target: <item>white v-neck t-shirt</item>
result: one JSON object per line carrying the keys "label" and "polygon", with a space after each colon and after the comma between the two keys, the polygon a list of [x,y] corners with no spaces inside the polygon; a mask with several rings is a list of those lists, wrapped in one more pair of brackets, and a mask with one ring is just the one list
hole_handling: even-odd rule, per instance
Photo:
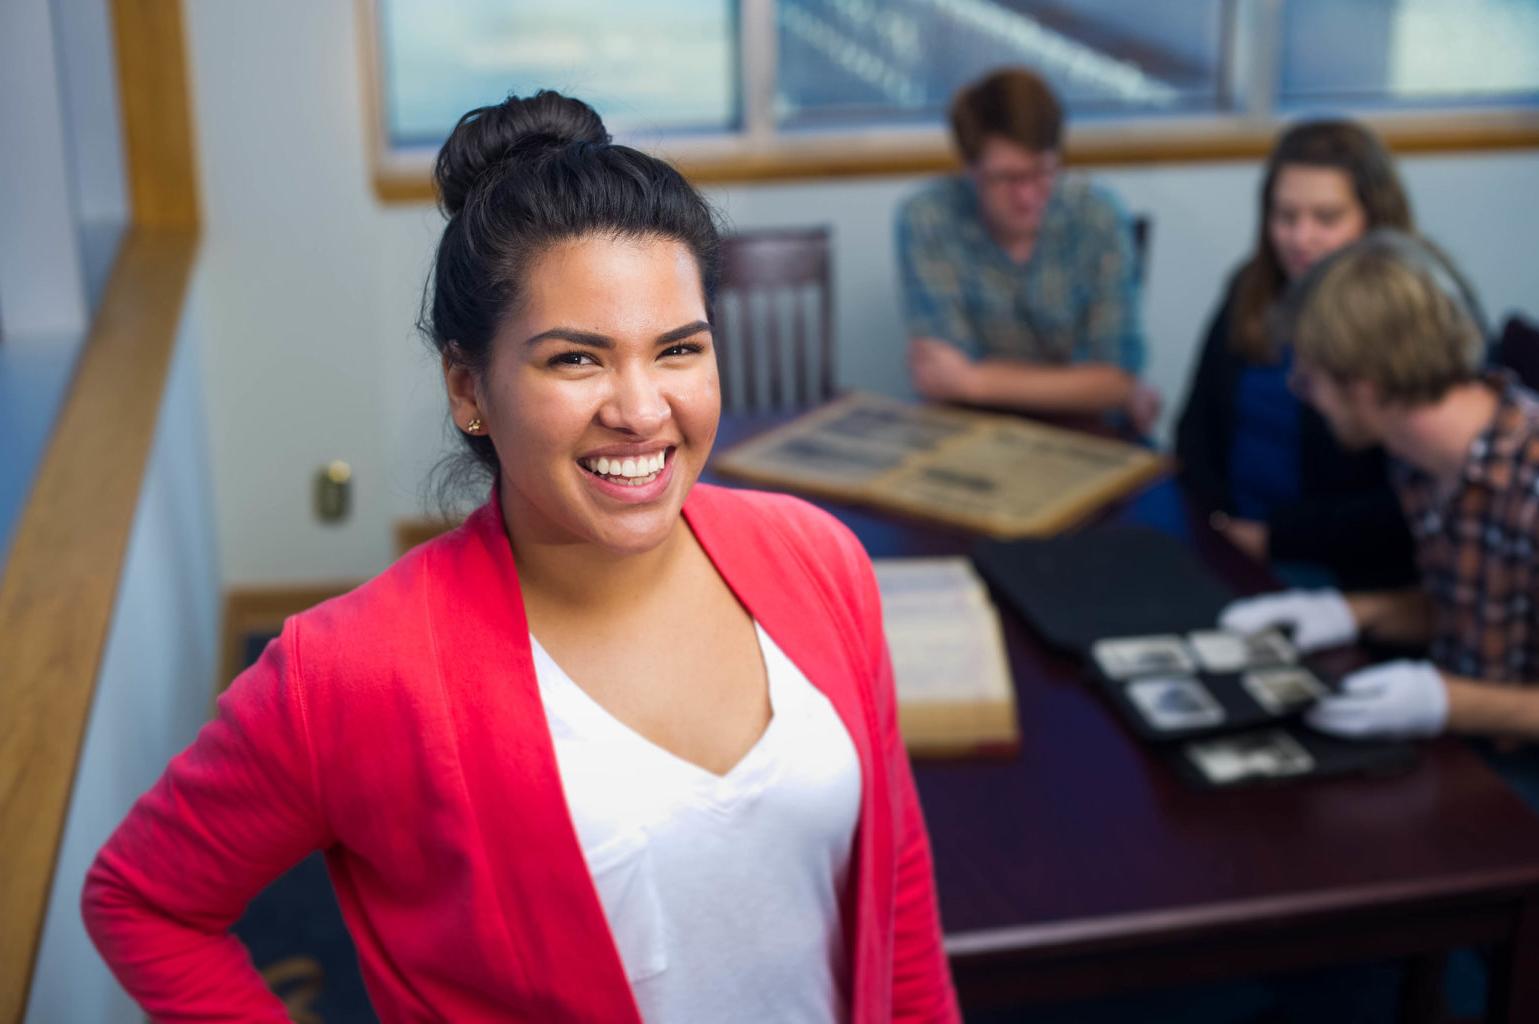
{"label": "white v-neck t-shirt", "polygon": [[860,768],[854,746],[833,706],[755,623],[766,671],[773,717],[754,747],[722,777],[664,750],[616,719],[576,684],[531,635],[534,662],[567,802],[603,909],[646,1024],[717,1024],[721,1021],[826,1024],[846,1020],[847,958],[840,909],[861,802]]}

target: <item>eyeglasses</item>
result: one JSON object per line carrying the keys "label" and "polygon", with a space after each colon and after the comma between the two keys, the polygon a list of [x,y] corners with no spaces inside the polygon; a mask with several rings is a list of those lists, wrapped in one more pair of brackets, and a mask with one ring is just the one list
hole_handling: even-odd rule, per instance
{"label": "eyeglasses", "polygon": [[1028,168],[1005,170],[990,170],[979,167],[975,169],[975,175],[980,187],[991,189],[1001,189],[1025,186],[1040,187],[1050,184],[1059,170],[1059,162],[1056,156],[1045,156],[1039,158],[1035,166]]}

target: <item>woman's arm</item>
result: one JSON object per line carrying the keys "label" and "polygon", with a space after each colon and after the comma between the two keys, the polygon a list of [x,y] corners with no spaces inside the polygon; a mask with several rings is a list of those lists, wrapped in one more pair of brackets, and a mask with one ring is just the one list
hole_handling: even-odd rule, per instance
{"label": "woman's arm", "polygon": [[1232,406],[1231,382],[1224,368],[1232,357],[1228,352],[1228,326],[1229,304],[1226,300],[1215,313],[1209,324],[1189,390],[1177,423],[1175,445],[1182,481],[1201,501],[1210,506],[1222,508],[1228,500],[1229,483],[1228,462],[1230,445],[1233,439],[1233,425],[1228,411]]}
{"label": "woman's arm", "polygon": [[86,879],[81,906],[89,934],[123,987],[157,1021],[288,1021],[283,1005],[268,991],[245,949],[228,931],[254,895],[307,853],[327,843],[312,766],[295,652],[297,627],[291,622],[254,667],[241,675],[219,701],[219,714],[171,764],[156,785],[141,797],[100,852]]}
{"label": "woman's arm", "polygon": [[928,835],[912,775],[909,759],[898,727],[894,678],[881,618],[880,599],[869,560],[856,544],[861,586],[859,615],[873,681],[872,691],[879,734],[874,739],[879,769],[885,769],[892,799],[896,859],[892,1020],[905,1022],[959,1022],[961,1018],[943,944]]}
{"label": "woman's arm", "polygon": [[[884,713],[883,744],[893,788],[897,858],[895,905],[893,995],[893,1021],[934,1022],[961,1021],[960,1013],[943,944],[929,841],[908,758],[893,714]],[[891,686],[890,665],[887,685]]]}

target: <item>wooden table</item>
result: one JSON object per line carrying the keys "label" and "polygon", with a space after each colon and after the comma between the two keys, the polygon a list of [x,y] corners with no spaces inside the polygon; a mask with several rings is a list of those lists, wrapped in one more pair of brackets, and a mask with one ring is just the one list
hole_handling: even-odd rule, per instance
{"label": "wooden table", "polygon": [[[1152,987],[1378,959],[1416,957],[1469,944],[1496,947],[1490,1020],[1539,1022],[1539,819],[1462,740],[1441,739],[1425,744],[1417,768],[1398,777],[1315,780],[1229,792],[1191,790],[1129,733],[1084,680],[1078,663],[1047,650],[1010,608],[999,602],[1020,709],[1022,751],[1011,759],[916,762],[916,776],[931,835],[948,952],[964,1007],[975,1008],[1106,995]],[[1210,568],[1242,592],[1267,588],[1270,577],[1210,530],[1168,481],[1109,511],[1106,518],[1152,524],[1184,537]],[[873,557],[966,554],[973,537],[864,510],[822,502],[861,537]],[[726,418],[718,447],[762,429],[769,421]]]}

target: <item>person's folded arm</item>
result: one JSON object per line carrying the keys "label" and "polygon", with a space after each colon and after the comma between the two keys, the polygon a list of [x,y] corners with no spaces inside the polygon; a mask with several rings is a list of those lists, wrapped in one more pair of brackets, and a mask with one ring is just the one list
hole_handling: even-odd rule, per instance
{"label": "person's folded arm", "polygon": [[1137,385],[1136,378],[1114,365],[1103,363],[1049,366],[1002,358],[969,359],[959,348],[938,337],[917,337],[910,342],[910,371],[917,391],[928,399],[1044,413],[1083,414],[1119,410],[1126,405]]}
{"label": "person's folded arm", "polygon": [[1095,413],[1121,410],[1126,406],[1138,382],[1136,377],[1120,367],[1109,363],[1089,363],[1060,366],[1048,366],[992,357],[977,361],[970,401],[974,404],[997,406],[1047,413]]}

